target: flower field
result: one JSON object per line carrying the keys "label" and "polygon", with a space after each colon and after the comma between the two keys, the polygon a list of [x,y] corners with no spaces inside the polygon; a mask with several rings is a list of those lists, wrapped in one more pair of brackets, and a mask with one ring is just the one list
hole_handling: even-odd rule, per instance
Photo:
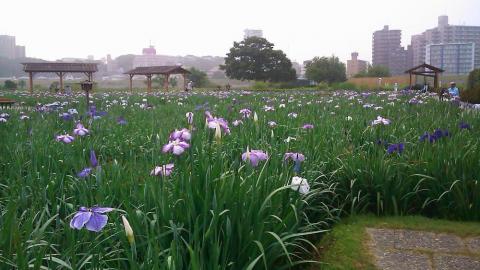
{"label": "flower field", "polygon": [[449,102],[440,102],[433,96],[411,92],[379,92],[365,93],[340,91],[329,94],[317,92],[288,92],[268,93],[232,91],[183,94],[130,95],[123,93],[96,93],[88,109],[82,96],[58,96],[43,93],[33,97],[24,94],[6,95],[21,102],[21,109],[0,110],[0,269],[287,269],[312,263],[316,240],[344,216],[361,213],[384,215],[416,214],[458,220],[480,220],[480,116],[476,110],[461,108]]}

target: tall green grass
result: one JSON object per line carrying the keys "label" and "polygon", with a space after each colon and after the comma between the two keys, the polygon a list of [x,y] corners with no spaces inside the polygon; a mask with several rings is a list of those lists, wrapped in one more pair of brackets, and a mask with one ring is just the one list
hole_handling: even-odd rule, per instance
{"label": "tall green grass", "polygon": [[[54,141],[54,134],[72,133],[75,122],[61,120],[57,113],[26,112],[30,120],[19,121],[20,110],[11,110],[9,122],[0,124],[0,258],[1,268],[126,269],[284,269],[307,263],[314,248],[313,242],[343,214],[372,212],[378,214],[415,214],[464,220],[480,220],[480,190],[477,183],[480,177],[479,121],[478,114],[427,98],[424,104],[412,105],[406,103],[412,96],[401,96],[391,104],[385,93],[365,98],[344,93],[331,96],[300,92],[258,93],[239,92],[221,93],[149,95],[117,93],[96,94],[93,100],[98,109],[108,111],[107,116],[91,121],[83,115],[82,121],[91,131],[91,135],[76,139],[70,146]],[[108,225],[99,233],[71,229],[68,224],[79,206],[111,206],[119,210],[109,213]],[[194,130],[190,148],[179,157],[160,153],[171,131],[188,126],[185,117],[187,111],[194,111]],[[312,189],[305,197],[290,188],[289,183],[294,174],[293,165],[282,161],[284,152],[301,152],[307,157],[298,176],[308,179]],[[57,101],[68,102],[60,112],[75,107],[82,116],[85,112],[84,96],[58,97],[40,93],[36,98],[16,93],[14,98],[28,105]],[[223,136],[219,143],[214,140],[212,130],[205,129],[204,110],[230,121],[231,135]],[[270,158],[255,169],[243,162],[240,155],[248,148],[267,151]],[[78,179],[75,174],[87,165],[90,149],[95,150],[101,166],[92,176],[84,180]],[[433,143],[417,141],[419,136],[437,128],[449,129],[453,136]],[[378,139],[406,143],[403,154],[387,154],[385,147],[375,144]],[[155,165],[174,163],[176,168],[170,177],[160,178],[148,175]],[[243,119],[244,124],[234,128],[231,121],[242,118],[238,111],[247,107],[259,114],[259,120]],[[125,214],[133,229],[136,241],[133,247],[127,240],[120,217]],[[378,115],[392,119],[392,125],[371,127],[370,123]],[[460,130],[457,125],[461,120],[471,124],[472,130]],[[124,126],[118,125],[115,118],[121,115],[129,122]],[[384,109],[362,108],[364,103],[374,103]],[[140,109],[146,98],[153,109]],[[306,123],[314,124],[314,130],[300,128]],[[129,104],[125,107],[113,102],[123,100]],[[265,105],[274,107],[275,111],[263,111]],[[267,121],[276,121],[277,127],[270,128]],[[297,118],[288,117],[289,112],[299,113]]]}

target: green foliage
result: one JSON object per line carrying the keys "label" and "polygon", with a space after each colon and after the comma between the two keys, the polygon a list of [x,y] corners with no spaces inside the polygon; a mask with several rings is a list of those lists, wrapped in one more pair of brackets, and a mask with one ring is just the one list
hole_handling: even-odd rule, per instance
{"label": "green foliage", "polygon": [[193,86],[198,88],[210,86],[211,84],[206,73],[193,67],[189,68],[190,74],[188,74],[188,79],[192,81],[193,82]]}
{"label": "green foliage", "polygon": [[348,82],[339,82],[341,83],[336,83],[332,84],[331,88],[335,90],[356,90],[358,89],[355,84]]}
{"label": "green foliage", "polygon": [[257,81],[253,84],[252,88],[255,90],[269,90],[290,89],[313,89],[314,87],[310,85],[308,81],[302,80],[294,80],[296,81],[284,82],[269,82]]}
{"label": "green foliage", "polygon": [[[157,86],[160,89],[164,87],[165,77],[162,75],[159,75],[152,77],[152,84]],[[170,77],[169,80],[169,87],[175,87],[178,85],[178,81],[176,77]],[[148,81],[144,81],[145,85],[147,82]]]}
{"label": "green foliage", "polygon": [[[323,92],[288,91],[273,93],[232,91],[227,94],[209,94],[128,95],[124,93],[93,93],[92,100],[100,111],[107,111],[107,115],[93,120],[86,118],[84,95],[66,97],[44,94],[30,97],[22,93],[9,93],[8,97],[32,106],[56,102],[69,104],[54,113],[26,112],[31,119],[20,120],[20,110],[12,110],[10,119],[0,129],[1,144],[5,146],[0,157],[0,251],[0,269],[233,269],[288,269],[308,258],[312,240],[337,220],[341,209],[344,214],[372,213],[380,215],[407,215],[414,214],[463,220],[480,220],[480,186],[477,182],[480,163],[480,118],[445,102],[437,102],[435,97],[418,96],[425,102],[417,105],[407,104],[412,96],[399,94],[396,100],[388,100],[389,93],[377,93],[369,96],[338,92],[334,95]],[[102,233],[72,230],[68,224],[79,206],[107,206],[119,209],[108,214],[108,223]],[[204,111],[199,106],[230,122],[241,118],[240,110],[247,107],[257,113],[258,121],[246,118],[218,143],[214,139],[214,131],[205,127]],[[190,148],[180,156],[162,153],[162,147],[169,139],[170,131],[188,126],[185,117],[186,112],[194,112]],[[91,131],[89,136],[76,138],[72,144],[55,143],[54,134],[72,133],[78,119]],[[270,158],[255,169],[248,165],[240,157],[247,147],[267,151]],[[287,185],[295,174],[308,179],[311,189],[307,195],[301,196]],[[79,179],[76,174],[89,165],[89,152],[92,148],[96,151],[100,166],[87,179]],[[452,135],[433,142],[419,142],[418,137],[437,128],[448,129]],[[285,152],[302,152],[306,157],[298,173],[293,172],[294,164],[283,160]],[[406,144],[403,154],[388,154],[385,146],[376,144],[379,139]],[[126,215],[134,232],[136,244],[134,249],[127,241],[120,218],[122,214]],[[175,163],[173,174],[167,177],[156,177],[149,175],[153,167]],[[60,120],[58,114],[75,107],[79,113],[73,121]],[[389,126],[373,126],[369,123],[379,115],[392,120]],[[125,125],[118,125],[115,119],[121,115],[129,122]],[[471,130],[459,129],[458,124],[462,121],[471,125]],[[300,128],[306,123],[312,123],[315,128],[306,130]],[[368,103],[384,109],[363,108]],[[147,110],[139,106],[146,102],[152,106]],[[275,121],[278,125],[272,129],[267,121]],[[296,119],[288,115],[292,112],[299,113]],[[265,106],[271,106],[274,110],[265,111]]]}
{"label": "green foliage", "polygon": [[389,67],[379,66],[373,66],[369,65],[368,70],[369,71],[363,71],[359,73],[354,76],[355,78],[370,77],[390,77],[390,72],[388,68]]}
{"label": "green foliage", "polygon": [[460,94],[461,100],[466,102],[478,104],[480,103],[480,69],[476,69],[472,71],[469,74],[467,82],[467,87],[464,91],[460,91]]}
{"label": "green foliage", "polygon": [[26,81],[24,80],[19,80],[18,83],[18,87],[21,89],[25,89],[26,85]]}
{"label": "green foliage", "polygon": [[277,82],[290,81],[295,80],[296,76],[296,73],[292,66],[292,64],[283,51],[273,49],[274,44],[269,42],[264,38],[256,37],[251,37],[239,42],[234,42],[234,46],[230,50],[225,59],[225,65],[221,66],[221,69],[225,70],[227,76],[233,79]]}
{"label": "green foliage", "polygon": [[340,62],[339,58],[335,56],[329,57],[316,57],[309,62],[306,66],[306,77],[310,80],[317,82],[326,82],[329,84],[346,81],[345,67],[344,63]]}
{"label": "green foliage", "polygon": [[8,90],[13,90],[17,89],[17,85],[14,81],[10,80],[6,80],[4,83],[4,88]]}
{"label": "green foliage", "polygon": [[51,83],[49,87],[49,90],[52,91],[58,91],[60,87],[60,86],[59,82],[55,81]]}

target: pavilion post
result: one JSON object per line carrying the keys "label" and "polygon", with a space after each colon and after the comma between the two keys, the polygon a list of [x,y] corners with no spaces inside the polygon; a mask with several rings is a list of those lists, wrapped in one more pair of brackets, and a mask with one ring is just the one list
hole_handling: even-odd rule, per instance
{"label": "pavilion post", "polygon": [[133,74],[129,74],[129,89],[132,94],[133,94],[133,81],[132,83],[133,78]]}
{"label": "pavilion post", "polygon": [[186,92],[187,89],[187,74],[185,73],[181,74],[183,75],[183,87]]}
{"label": "pavilion post", "polygon": [[434,89],[438,89],[439,88],[438,85],[438,74],[439,73],[435,72],[434,79]]}
{"label": "pavilion post", "polygon": [[64,93],[63,86],[63,72],[60,72],[56,74],[59,75],[60,81],[60,87],[59,91],[62,93]]}
{"label": "pavilion post", "polygon": [[152,87],[151,81],[152,75],[150,74],[151,75],[146,75],[147,77],[147,91],[150,95],[152,91],[151,87]]}
{"label": "pavilion post", "polygon": [[412,88],[412,74],[410,71],[409,76],[409,87],[411,91]]}
{"label": "pavilion post", "polygon": [[169,79],[169,74],[165,74],[164,77],[164,87],[166,91],[168,91]]}
{"label": "pavilion post", "polygon": [[31,72],[29,72],[29,85],[30,93],[32,96],[33,92],[33,73]]}

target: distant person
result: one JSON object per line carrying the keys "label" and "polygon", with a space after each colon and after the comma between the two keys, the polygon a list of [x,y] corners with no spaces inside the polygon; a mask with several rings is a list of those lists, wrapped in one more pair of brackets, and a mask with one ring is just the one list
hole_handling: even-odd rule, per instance
{"label": "distant person", "polygon": [[72,93],[72,89],[70,85],[68,85],[65,87],[65,91],[67,95],[71,95]]}
{"label": "distant person", "polygon": [[398,91],[398,83],[395,82],[394,85],[394,91]]}
{"label": "distant person", "polygon": [[455,82],[451,82],[450,84],[450,88],[448,88],[448,92],[450,96],[450,97],[454,98],[458,98],[459,96],[459,90],[456,86],[456,83]]}
{"label": "distant person", "polygon": [[425,93],[429,91],[429,87],[430,88],[428,83],[425,83],[422,89],[422,92]]}
{"label": "distant person", "polygon": [[443,101],[448,92],[448,90],[447,89],[442,87],[440,90],[439,95],[440,102],[441,101]]}
{"label": "distant person", "polygon": [[187,84],[186,88],[186,92],[193,91],[193,82],[191,81],[190,80]]}
{"label": "distant person", "polygon": [[228,82],[225,87],[227,92],[228,91],[232,88],[231,87],[229,83]]}

